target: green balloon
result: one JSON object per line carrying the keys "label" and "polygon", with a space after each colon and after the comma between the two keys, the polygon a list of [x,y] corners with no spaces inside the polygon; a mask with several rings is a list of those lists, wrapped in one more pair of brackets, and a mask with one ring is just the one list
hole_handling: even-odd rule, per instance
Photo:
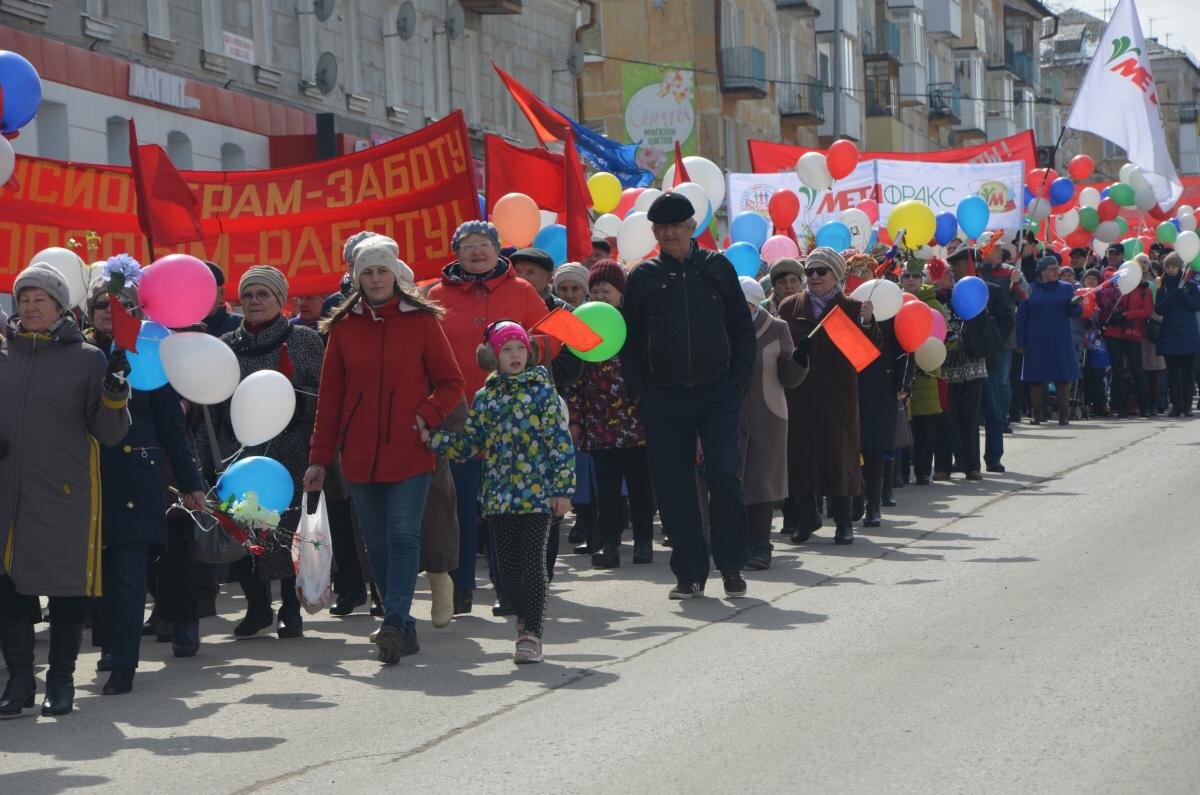
{"label": "green balloon", "polygon": [[1200,253],[1189,263],[1189,267],[1196,272],[1200,273]]}
{"label": "green balloon", "polygon": [[1082,207],[1078,210],[1080,222],[1080,226],[1087,231],[1091,232],[1095,230],[1099,223],[1098,211],[1094,208],[1090,207]]}
{"label": "green balloon", "polygon": [[1118,216],[1114,219],[1119,229],[1119,235],[1124,236],[1128,231],[1128,222],[1125,218]]}
{"label": "green balloon", "polygon": [[1169,221],[1163,221],[1158,226],[1156,232],[1156,237],[1158,242],[1169,245],[1174,243],[1179,233],[1179,231],[1173,222]]}
{"label": "green balloon", "polygon": [[1135,203],[1135,198],[1136,194],[1134,189],[1131,185],[1121,182],[1113,183],[1109,188],[1109,198],[1120,206],[1125,207],[1133,206]]}
{"label": "green balloon", "polygon": [[582,351],[568,346],[573,353],[585,362],[601,362],[612,358],[620,352],[625,342],[627,331],[624,319],[620,311],[611,305],[601,302],[593,301],[582,304],[575,310],[574,315],[581,320],[602,339],[601,343],[589,351]]}
{"label": "green balloon", "polygon": [[1138,238],[1127,238],[1120,242],[1124,249],[1124,259],[1127,261],[1132,260],[1137,253],[1142,253],[1142,241]]}

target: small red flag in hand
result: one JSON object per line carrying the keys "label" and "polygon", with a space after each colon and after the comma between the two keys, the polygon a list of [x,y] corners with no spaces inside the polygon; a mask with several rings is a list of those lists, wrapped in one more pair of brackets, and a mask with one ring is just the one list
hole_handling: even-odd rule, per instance
{"label": "small red flag in hand", "polygon": [[580,319],[570,312],[561,308],[556,308],[528,329],[530,334],[538,332],[551,336],[578,351],[590,351],[602,343],[603,339]]}
{"label": "small red flag in hand", "polygon": [[280,348],[278,371],[290,381],[292,381],[294,373],[294,367],[288,349],[287,343],[283,343]]}
{"label": "small red flag in hand", "polygon": [[110,306],[113,330],[113,338],[117,347],[133,353],[137,353],[137,342],[141,327],[141,322],[132,316],[119,300],[114,295],[110,300]]}
{"label": "small red flag in hand", "polygon": [[846,357],[858,373],[879,357],[880,352],[854,321],[838,306],[834,306],[820,325],[830,339]]}

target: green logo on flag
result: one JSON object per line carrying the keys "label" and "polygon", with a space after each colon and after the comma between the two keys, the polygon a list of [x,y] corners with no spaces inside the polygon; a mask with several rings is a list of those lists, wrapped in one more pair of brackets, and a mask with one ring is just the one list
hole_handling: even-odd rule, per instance
{"label": "green logo on flag", "polygon": [[1113,52],[1112,56],[1108,59],[1108,63],[1110,63],[1128,52],[1134,52],[1140,55],[1141,51],[1139,48],[1131,46],[1132,42],[1129,36],[1123,36],[1116,39],[1112,40]]}

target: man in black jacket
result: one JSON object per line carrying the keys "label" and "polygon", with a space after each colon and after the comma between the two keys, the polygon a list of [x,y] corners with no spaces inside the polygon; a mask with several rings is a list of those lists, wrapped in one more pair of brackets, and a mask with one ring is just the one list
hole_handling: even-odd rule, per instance
{"label": "man in black jacket", "polygon": [[709,557],[704,540],[695,473],[698,437],[703,458],[702,473],[710,492],[712,556],[723,577],[727,596],[743,596],[747,589],[740,572],[747,555],[747,527],[739,448],[739,414],[751,384],[757,336],[733,266],[721,253],[699,249],[692,240],[696,226],[692,204],[682,195],[667,193],[655,200],[647,212],[662,254],[637,266],[629,276],[623,309],[628,329],[622,360],[627,386],[638,404],[647,439],[647,451],[664,530],[672,544],[671,568],[679,583],[669,598],[684,599],[702,595],[709,572]]}

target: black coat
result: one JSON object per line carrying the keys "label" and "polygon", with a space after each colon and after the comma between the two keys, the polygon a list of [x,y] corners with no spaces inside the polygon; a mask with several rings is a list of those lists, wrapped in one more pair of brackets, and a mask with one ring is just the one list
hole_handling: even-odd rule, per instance
{"label": "black coat", "polygon": [[244,316],[230,310],[227,304],[222,303],[219,308],[203,320],[207,333],[218,338],[240,328]]}
{"label": "black coat", "polygon": [[911,358],[900,346],[894,334],[894,321],[879,321],[877,325],[882,338],[879,342],[880,356],[858,375],[858,390],[860,441],[860,449],[864,452],[886,452],[895,449],[897,418],[899,408],[897,394],[911,383],[914,372]]}

